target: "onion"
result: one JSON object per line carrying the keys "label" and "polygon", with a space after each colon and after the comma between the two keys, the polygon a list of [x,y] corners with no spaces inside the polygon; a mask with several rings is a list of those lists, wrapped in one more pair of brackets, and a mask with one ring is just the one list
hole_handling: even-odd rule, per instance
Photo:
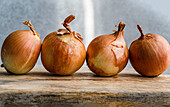
{"label": "onion", "polygon": [[33,25],[30,23],[30,19],[29,21],[25,21],[23,24],[27,25],[32,30],[19,30],[15,31],[8,36],[5,40],[2,46],[1,53],[1,57],[3,64],[1,65],[3,68],[4,66],[7,71],[7,72],[15,74],[24,74],[30,71],[34,66],[38,58],[40,51],[41,45],[41,41],[39,35],[34,29]]}
{"label": "onion", "polygon": [[83,64],[85,60],[86,56],[86,52],[83,42],[82,44],[82,39],[80,34],[76,33],[71,31],[70,26],[67,24],[69,23],[76,18],[72,14],[65,19],[64,23],[62,23],[63,25],[66,29],[60,29],[47,35],[44,40],[42,46],[41,58],[43,66],[50,72],[54,74],[61,75],[69,75],[77,71]]}
{"label": "onion", "polygon": [[96,74],[100,76],[110,76],[115,75],[124,69],[124,68],[127,64],[128,60],[128,49],[124,39],[124,33],[123,28],[124,30],[125,24],[121,22],[120,23],[118,27],[118,31],[112,34],[102,35],[96,38],[92,41],[88,47],[87,51],[87,55],[86,60],[87,60],[87,64],[91,71],[92,71]]}
{"label": "onion", "polygon": [[130,54],[130,60],[131,64],[136,71],[140,74],[144,76],[157,76],[164,72],[169,66],[170,64],[170,46],[167,40],[161,36],[156,34],[152,34],[148,33],[149,34],[144,35],[142,29],[138,24],[137,26],[138,28],[141,34],[141,35],[137,40],[133,41],[131,45],[130,46],[130,50],[129,48]]}

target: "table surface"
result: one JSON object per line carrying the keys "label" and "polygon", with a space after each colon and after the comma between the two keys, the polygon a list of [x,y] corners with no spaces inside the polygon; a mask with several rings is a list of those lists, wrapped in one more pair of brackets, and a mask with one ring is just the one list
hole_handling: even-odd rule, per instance
{"label": "table surface", "polygon": [[35,67],[34,69],[25,75],[12,75],[7,73],[4,69],[0,69],[0,105],[24,105],[22,106],[29,105],[35,105],[42,106],[46,105],[77,106],[85,105],[88,106],[111,106],[115,105],[115,106],[119,105],[140,106],[154,106],[163,105],[167,106],[170,105],[170,75],[161,75],[157,77],[151,78],[141,76],[132,69],[125,69],[117,75],[112,77],[100,77],[91,72],[87,67],[83,67],[75,73],[71,75],[67,76],[57,76],[47,72],[44,68],[40,67]]}

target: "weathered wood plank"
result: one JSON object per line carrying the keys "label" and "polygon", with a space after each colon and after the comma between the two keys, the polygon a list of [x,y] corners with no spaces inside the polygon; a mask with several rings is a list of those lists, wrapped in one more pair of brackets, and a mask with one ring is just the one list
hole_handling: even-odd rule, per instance
{"label": "weathered wood plank", "polygon": [[162,75],[158,77],[152,78],[141,77],[141,76],[131,69],[126,69],[117,76],[111,77],[99,77],[92,73],[87,67],[83,67],[75,73],[69,76],[58,76],[51,74],[44,69],[45,68],[37,67],[32,70],[32,71],[25,75],[11,75],[4,71],[4,69],[0,69],[0,105],[2,106],[4,105],[9,106],[13,105],[18,106],[33,106],[31,105],[44,106],[50,105],[53,106],[85,106],[83,105],[90,106],[119,106],[117,105],[126,106],[124,105],[131,106],[159,106],[166,105],[166,106],[170,105],[170,75]]}

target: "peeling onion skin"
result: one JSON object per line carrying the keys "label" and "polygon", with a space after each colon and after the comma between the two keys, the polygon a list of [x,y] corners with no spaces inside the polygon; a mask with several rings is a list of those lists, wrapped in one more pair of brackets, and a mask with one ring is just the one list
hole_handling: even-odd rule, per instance
{"label": "peeling onion skin", "polygon": [[93,40],[92,41],[89,45],[87,49],[87,55],[86,60],[87,64],[91,71],[95,73],[96,75],[103,76],[111,76],[115,75],[123,70],[124,68],[127,64],[129,55],[128,50],[128,48],[125,42],[124,37],[124,33],[123,28],[124,30],[125,24],[121,22],[120,21],[119,28],[119,29],[121,28],[120,32],[119,30],[114,33],[112,34],[102,35],[98,37],[97,37]]}
{"label": "peeling onion skin", "polygon": [[153,77],[157,76],[161,74],[169,67],[170,63],[170,46],[167,40],[161,36],[156,34],[152,34],[148,33],[149,34],[144,35],[142,29],[138,24],[137,26],[138,28],[141,33],[141,37],[140,37],[136,40],[132,42],[129,49],[130,55],[130,60],[131,64],[136,71],[143,76],[152,77]]}
{"label": "peeling onion skin", "polygon": [[28,72],[33,68],[37,61],[40,51],[41,45],[41,41],[38,33],[34,32],[37,34],[33,35],[35,34],[30,30],[17,30],[10,34],[5,40],[2,46],[1,51],[1,57],[3,64],[4,68],[6,69],[8,73],[15,74],[24,74]]}
{"label": "peeling onion skin", "polygon": [[[70,26],[68,29],[68,25],[64,25],[66,26],[66,29],[59,29],[58,31],[48,34],[45,38],[42,45],[41,58],[42,63],[46,70],[54,74],[59,75],[69,75],[77,71],[83,64],[85,60],[86,56],[86,52],[84,44],[81,41],[82,38],[78,38],[76,37],[74,32],[71,32]],[[73,17],[72,15],[71,17]],[[79,34],[78,36],[80,36]]]}

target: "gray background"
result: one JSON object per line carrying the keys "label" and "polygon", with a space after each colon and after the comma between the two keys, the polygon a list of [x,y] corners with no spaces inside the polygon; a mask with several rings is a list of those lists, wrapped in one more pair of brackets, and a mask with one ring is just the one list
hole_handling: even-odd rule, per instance
{"label": "gray background", "polygon": [[[22,22],[30,19],[35,28],[35,30],[39,33],[41,37],[41,41],[43,41],[44,37],[48,34],[59,29],[60,28],[64,28],[60,25],[66,17],[71,14],[75,15],[76,19],[70,24],[72,29],[73,30],[80,33],[85,39],[84,41],[86,48],[91,40],[97,36],[104,34],[112,33],[112,30],[117,29],[113,26],[117,24],[121,21],[127,24],[125,28],[125,40],[128,46],[128,47],[133,40],[137,39],[140,35],[136,27],[137,23],[141,25],[145,33],[152,33],[159,34],[166,38],[170,43],[170,16],[169,12],[170,8],[169,3],[170,5],[170,0],[0,0],[0,49],[3,42],[6,37],[11,33],[16,30],[24,29],[28,29],[28,27],[22,24]],[[40,58],[35,66],[42,66]],[[131,64],[128,64],[127,68],[131,68]],[[164,73],[170,73],[170,70],[168,70]],[[86,64],[83,65],[86,66]]]}

